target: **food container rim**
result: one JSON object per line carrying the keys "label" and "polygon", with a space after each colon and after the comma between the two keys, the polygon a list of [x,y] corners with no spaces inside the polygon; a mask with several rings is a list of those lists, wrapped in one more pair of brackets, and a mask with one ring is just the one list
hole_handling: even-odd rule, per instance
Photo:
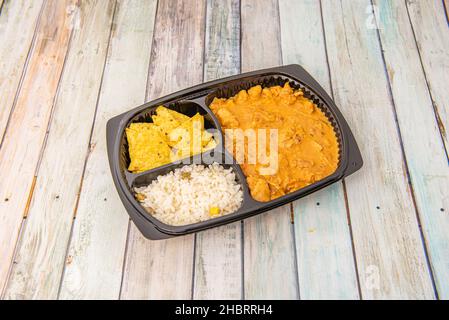
{"label": "food container rim", "polygon": [[[363,162],[358,147],[350,129],[343,116],[333,101],[319,84],[299,65],[288,65],[279,67],[248,72],[200,84],[145,103],[110,119],[107,125],[116,126],[112,135],[108,131],[108,154],[112,173],[118,192],[122,192],[125,197],[120,197],[128,204],[127,208],[129,214],[129,206],[138,212],[144,219],[150,223],[161,233],[172,236],[190,233],[229,223],[249,217],[285,204],[323,188],[360,169]],[[331,113],[337,125],[340,135],[341,152],[339,165],[334,173],[310,185],[276,199],[266,202],[260,202],[251,198],[251,202],[258,206],[255,210],[245,210],[204,221],[186,225],[176,226],[166,224],[149,215],[134,197],[125,180],[121,176],[119,164],[121,141],[125,129],[133,117],[144,110],[158,105],[195,99],[201,96],[206,96],[215,91],[220,85],[224,86],[234,81],[246,82],[257,77],[268,77],[271,76],[284,76],[298,82],[320,98]],[[201,106],[209,113],[211,111],[208,106]]]}

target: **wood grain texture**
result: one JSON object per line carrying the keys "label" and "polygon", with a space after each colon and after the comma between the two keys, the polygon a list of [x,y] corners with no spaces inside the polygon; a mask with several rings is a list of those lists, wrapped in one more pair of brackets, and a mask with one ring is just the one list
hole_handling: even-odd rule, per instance
{"label": "wood grain texture", "polygon": [[76,9],[79,24],[75,22],[69,52],[66,59],[64,73],[62,77],[46,144],[37,175],[36,184],[28,213],[27,224],[22,232],[6,295],[10,299],[56,299],[63,269],[76,204],[85,160],[88,150],[90,136],[108,43],[115,3],[100,1],[83,2]]}
{"label": "wood grain texture", "polygon": [[409,171],[423,231],[425,237],[436,286],[440,298],[449,300],[449,215],[440,209],[449,208],[449,174],[446,155],[426,83],[409,20],[405,2],[376,1],[380,33],[387,68],[402,138]]}
{"label": "wood grain texture", "polygon": [[[291,204],[282,207],[244,221],[244,291],[246,299],[298,299],[298,288],[294,246],[293,230],[291,222]],[[259,1],[242,0],[241,4],[242,30],[242,42],[241,46],[242,58],[242,72],[280,65],[282,64],[278,4],[275,0]]]}
{"label": "wood grain texture", "polygon": [[[149,74],[147,99],[150,100],[198,83],[202,81],[205,14],[205,2],[192,0],[183,1],[160,0],[158,6]],[[167,240],[151,241],[144,238],[132,223],[130,230],[122,291],[122,299],[189,299],[192,295],[192,283],[194,240],[193,235],[184,236]]]}
{"label": "wood grain texture", "polygon": [[326,41],[335,99],[348,121],[358,142],[364,161],[364,168],[346,180],[347,193],[362,294],[363,299],[381,298],[386,299],[435,298],[412,198],[408,184],[389,91],[376,30],[368,22],[371,5],[369,1],[322,1]]}
{"label": "wood grain texture", "polygon": [[66,262],[65,271],[60,294],[60,299],[117,299],[119,295],[129,219],[115,189],[108,165],[105,135],[107,121],[114,116],[127,110],[131,107],[143,103],[144,99],[156,7],[156,1],[135,0],[131,1],[118,1],[116,9],[109,49],[92,137],[89,156],[87,160],[72,238]]}
{"label": "wood grain texture", "polygon": [[20,82],[26,62],[40,14],[42,8],[43,0],[38,1],[9,1],[2,6],[3,1],[0,1],[0,7],[1,11],[0,20],[0,86],[0,139],[2,138],[7,124],[11,109],[13,108],[15,98]]}
{"label": "wood grain texture", "polygon": [[45,135],[64,62],[71,32],[68,25],[67,6],[74,3],[71,1],[54,1],[46,3],[43,10],[42,19],[36,37],[36,41],[31,53],[30,59],[14,111],[11,116],[10,124],[5,134],[5,139],[0,151],[0,214],[0,224],[3,228],[0,237],[0,288],[4,287],[16,242],[29,195],[33,182],[35,172]]}
{"label": "wood grain texture", "polygon": [[[241,221],[229,225],[200,232],[196,236],[194,292],[194,299],[242,299],[242,256]],[[235,0],[220,1],[216,0],[208,0],[207,4],[205,56],[204,69],[204,80],[207,81],[239,73],[240,65],[240,18],[239,1]]]}
{"label": "wood grain texture", "polygon": [[[293,203],[295,234],[299,280],[301,299],[359,299],[355,266],[342,184],[339,183]],[[326,58],[320,7],[320,3],[313,0],[305,1],[283,0],[279,2],[280,7],[282,50],[284,64],[299,63],[312,74],[323,86],[331,96],[329,73]]]}
{"label": "wood grain texture", "polygon": [[410,20],[412,24],[414,35],[416,39],[422,63],[433,102],[435,111],[435,115],[446,147],[446,154],[449,154],[449,147],[447,130],[449,126],[449,101],[448,94],[449,72],[449,51],[448,22],[442,1],[426,1],[406,0]]}

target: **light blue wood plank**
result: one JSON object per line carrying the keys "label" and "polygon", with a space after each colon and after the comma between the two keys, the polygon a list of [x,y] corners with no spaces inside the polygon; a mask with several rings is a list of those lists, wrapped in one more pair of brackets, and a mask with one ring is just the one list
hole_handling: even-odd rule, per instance
{"label": "light blue wood plank", "polygon": [[20,90],[20,84],[33,41],[44,1],[43,0],[33,1],[9,1],[4,3],[0,0],[0,58],[1,56],[0,70],[0,140],[5,132],[11,110],[13,109],[14,102],[17,91]]}
{"label": "light blue wood plank", "polygon": [[344,1],[322,1],[323,17],[332,83],[335,99],[349,123],[359,144],[364,160],[364,167],[346,180],[347,193],[362,296],[365,299],[434,299],[434,292],[417,220],[412,196],[408,185],[394,111],[376,29],[371,24],[371,4],[370,0],[358,1]]}
{"label": "light blue wood plank", "polygon": [[64,269],[66,252],[70,237],[73,216],[79,193],[85,160],[87,155],[97,102],[97,96],[101,83],[105,61],[107,55],[115,4],[114,2],[84,2],[81,7],[76,7],[81,23],[72,31],[70,49],[67,55],[48,135],[37,173],[37,178],[32,199],[30,203],[26,225],[22,230],[20,244],[16,249],[15,263],[12,268],[9,282],[5,296],[10,299],[56,299],[62,274]]}
{"label": "light blue wood plank", "polygon": [[77,211],[60,291],[59,299],[119,299],[129,219],[115,188],[108,165],[105,134],[107,121],[111,118],[144,102],[154,23],[157,1],[139,0],[130,1],[118,0],[116,6],[113,26],[98,104],[97,113],[91,140],[91,147],[84,174]]}
{"label": "light blue wood plank", "polygon": [[[297,258],[301,299],[359,299],[357,279],[346,210],[342,183],[339,183],[293,203],[294,212]],[[331,95],[329,73],[327,64],[320,8],[320,2],[313,0],[304,1],[286,0],[280,0],[280,9],[283,64],[299,63],[320,82],[327,92]]]}
{"label": "light blue wood plank", "polygon": [[[385,59],[399,123],[410,175],[423,232],[425,237],[437,290],[440,298],[449,299],[449,216],[445,210],[449,207],[449,172],[443,143],[435,116],[433,107],[410,24],[405,3],[397,1],[384,1],[374,0],[377,7],[378,21]],[[436,16],[445,12],[435,12]],[[448,46],[445,52],[449,52]]]}
{"label": "light blue wood plank", "polygon": [[[420,55],[434,104],[437,119],[440,130],[444,140],[447,155],[449,148],[447,130],[449,126],[449,97],[448,93],[449,89],[448,82],[449,84],[449,23],[445,14],[445,9],[442,1],[413,1],[407,0],[406,3]],[[448,3],[446,0],[446,10]]]}

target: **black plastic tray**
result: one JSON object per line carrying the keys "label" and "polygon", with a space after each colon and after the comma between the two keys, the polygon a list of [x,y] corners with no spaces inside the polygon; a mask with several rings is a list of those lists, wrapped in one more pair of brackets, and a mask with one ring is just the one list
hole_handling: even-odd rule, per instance
{"label": "black plastic tray", "polygon": [[[347,123],[333,101],[321,86],[300,65],[289,65],[241,74],[201,84],[169,95],[144,104],[127,112],[110,119],[107,124],[107,145],[109,162],[114,182],[120,197],[130,217],[144,236],[150,239],[162,239],[186,234],[218,226],[250,217],[282,205],[307,195],[333,183],[353,173],[362,167],[363,161],[357,144]],[[158,105],[164,105],[170,108],[191,116],[198,112],[204,115],[206,128],[217,128],[221,134],[221,127],[218,120],[208,106],[212,101],[214,97],[231,97],[243,89],[248,89],[254,85],[259,84],[265,87],[276,85],[282,85],[288,81],[293,88],[301,88],[309,99],[313,100],[327,116],[334,127],[340,147],[339,162],[337,170],[329,176],[308,186],[268,202],[259,202],[251,198],[245,177],[240,167],[226,150],[222,146],[222,135],[215,150],[208,151],[232,164],[222,164],[226,167],[233,167],[238,181],[242,186],[244,197],[242,205],[239,210],[233,213],[202,222],[180,226],[174,226],[168,225],[156,219],[145,210],[134,197],[132,187],[147,184],[157,177],[183,165],[179,163],[170,164],[137,174],[132,173],[127,170],[129,159],[125,129],[131,122],[151,121],[151,116]],[[201,154],[190,158],[196,163],[201,163]]]}

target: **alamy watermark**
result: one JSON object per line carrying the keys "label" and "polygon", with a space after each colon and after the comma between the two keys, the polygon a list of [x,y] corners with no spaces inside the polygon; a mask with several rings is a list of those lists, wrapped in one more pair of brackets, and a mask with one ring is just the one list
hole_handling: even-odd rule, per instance
{"label": "alamy watermark", "polygon": [[[248,129],[224,129],[225,143],[223,143],[223,138],[217,129],[207,129],[207,135],[212,135],[213,139],[217,142],[217,146],[209,150],[204,150],[204,133],[198,120],[198,123],[193,123],[191,130],[183,128],[178,128],[171,134],[170,139],[178,142],[172,147],[177,151],[172,156],[171,162],[187,164],[194,163],[211,164],[215,162],[219,163],[232,164],[234,160],[239,164],[247,164],[258,165],[259,175],[273,175],[277,173],[279,166],[279,148],[278,129],[274,128]],[[232,155],[229,157],[223,157],[225,148]],[[192,158],[186,156],[193,153],[202,155]],[[186,157],[179,157],[180,154]]]}

